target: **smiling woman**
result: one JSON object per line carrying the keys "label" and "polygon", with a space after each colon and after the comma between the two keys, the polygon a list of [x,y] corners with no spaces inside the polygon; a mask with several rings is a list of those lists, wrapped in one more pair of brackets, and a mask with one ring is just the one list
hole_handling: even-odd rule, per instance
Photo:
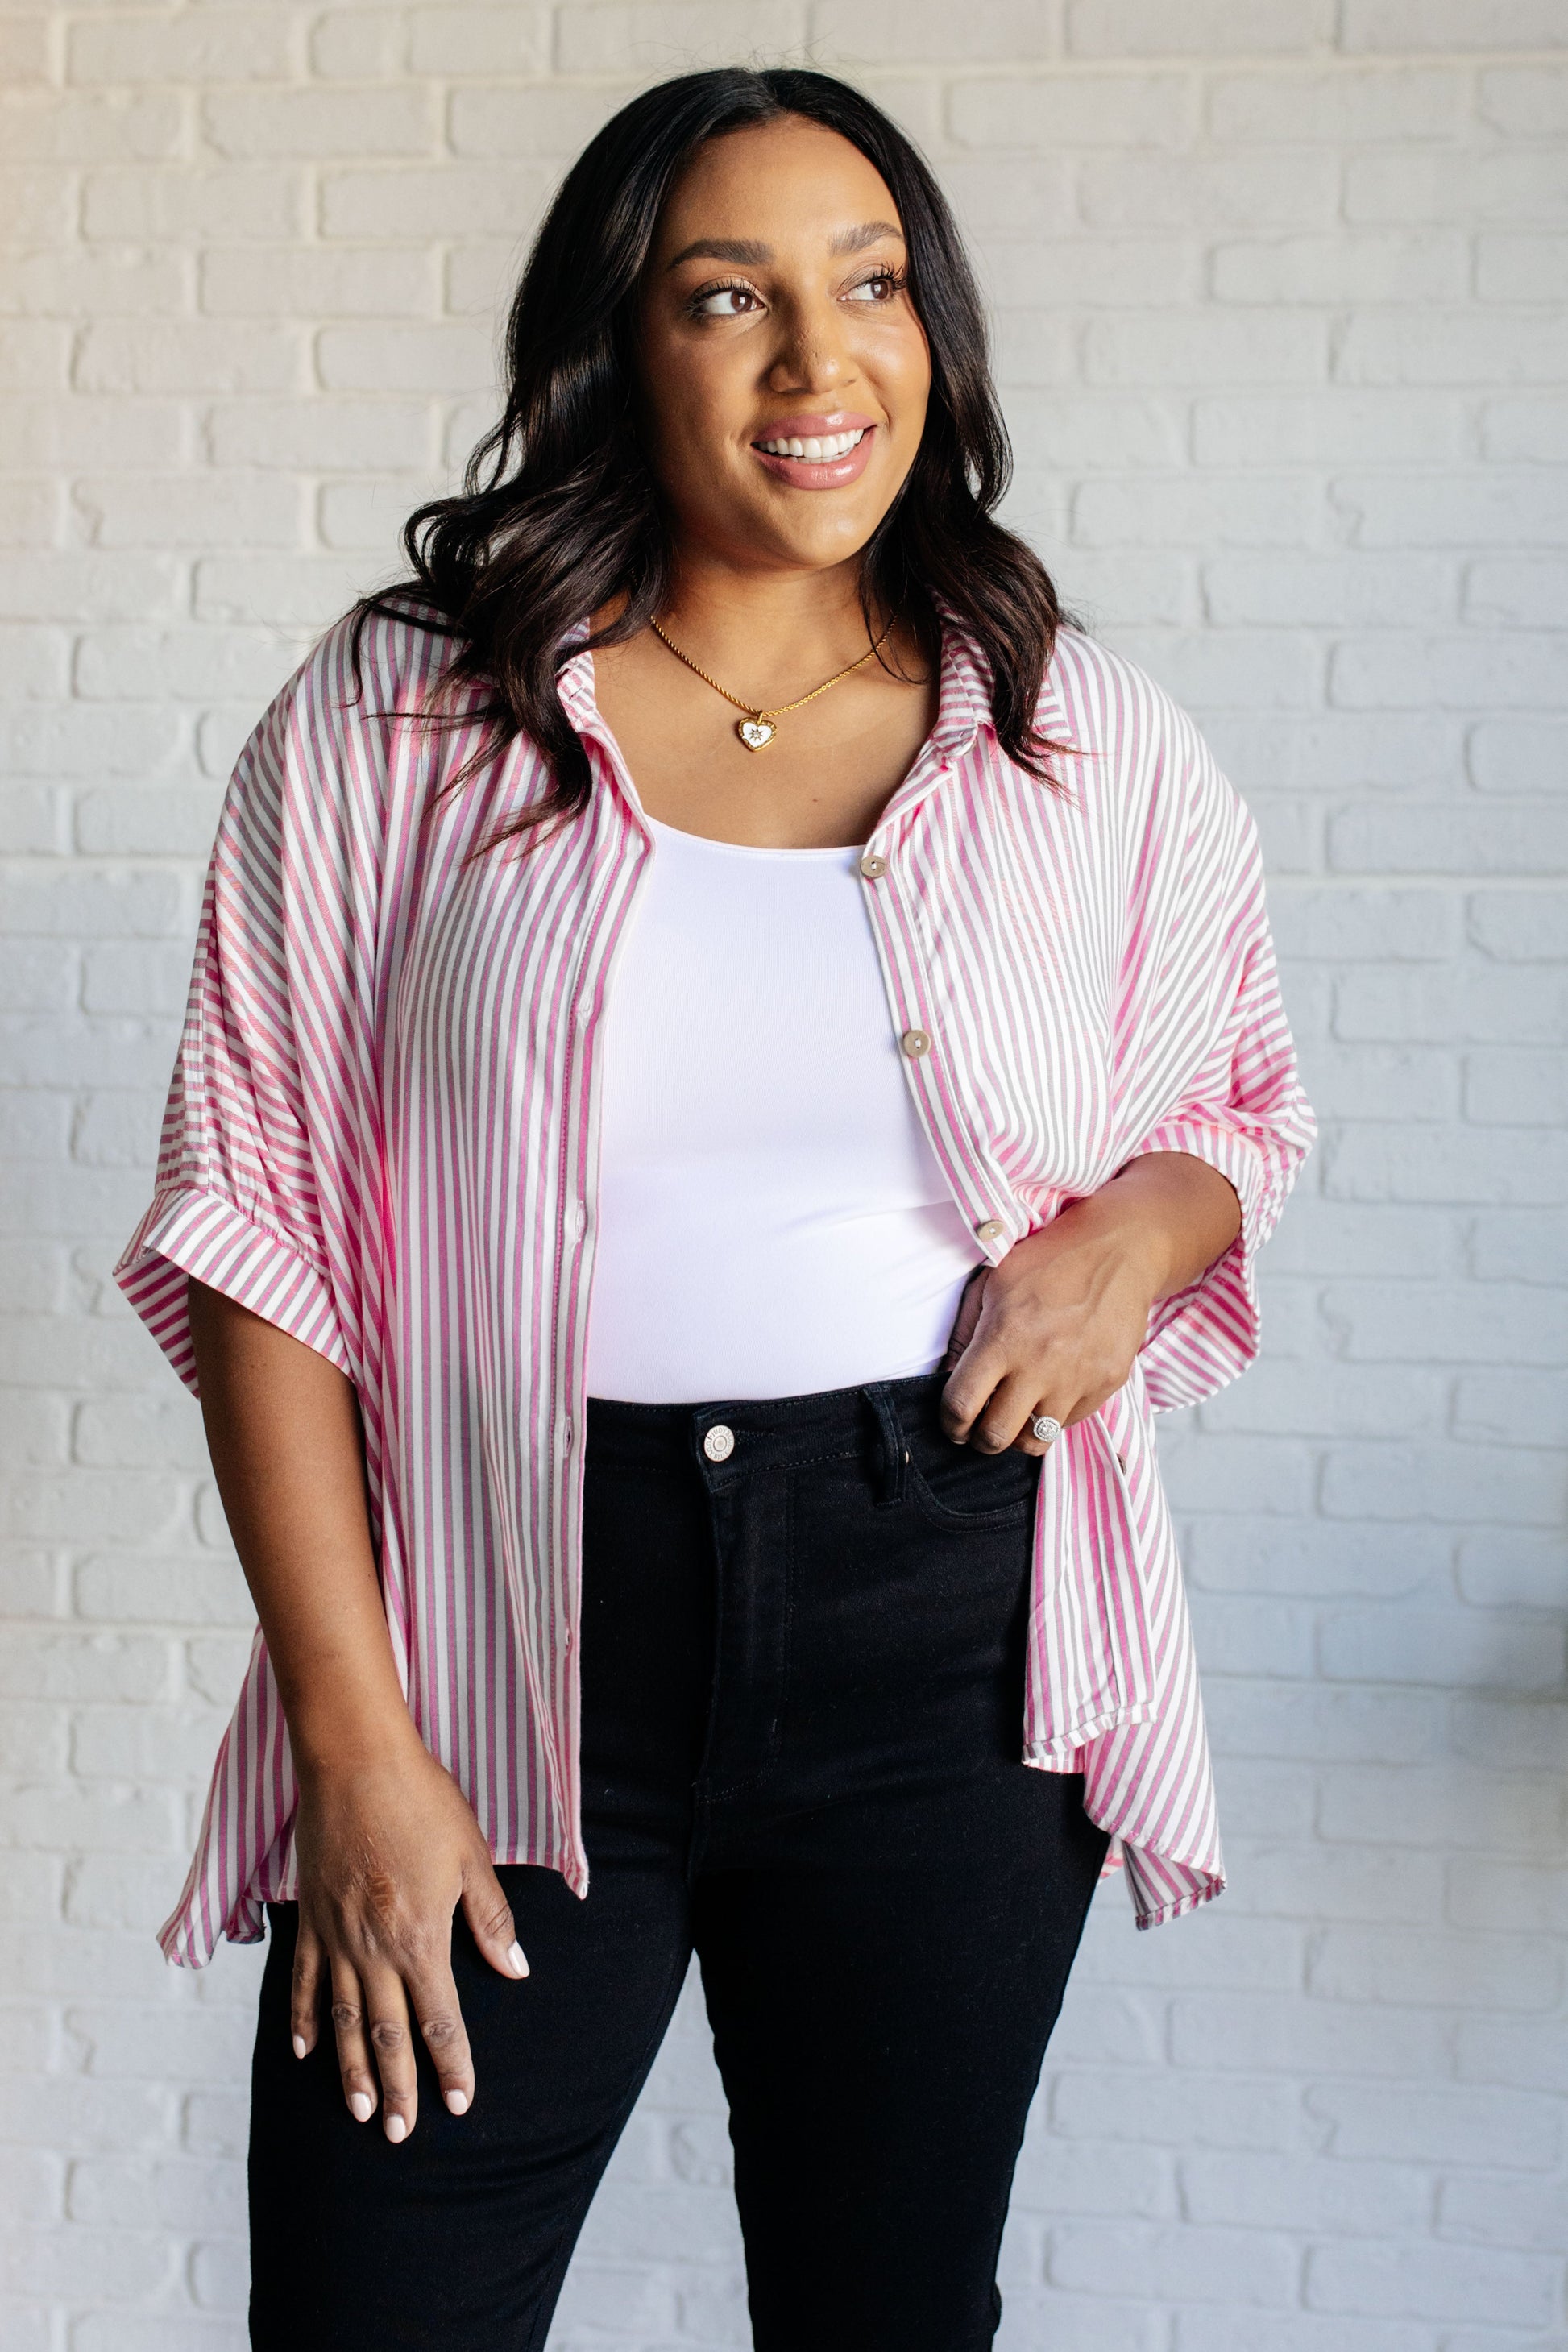
{"label": "smiling woman", "polygon": [[567,175],[511,310],[508,404],[464,486],[409,523],[410,576],[331,630],[250,739],[224,807],[154,1197],[118,1271],[203,1404],[216,1470],[262,1627],[166,1950],[199,1965],[220,1936],[271,1935],[252,2079],[252,2341],[268,2352],[542,2346],[579,2228],[697,1954],[729,2102],[756,2352],[982,2352],[998,2324],[995,2265],[1021,2131],[1110,1837],[1120,1839],[1140,1924],[1175,1918],[1224,1885],[1193,1651],[1150,1419],[1233,1378],[1257,1348],[1253,1265],[1312,1132],[1279,1006],[1251,825],[1186,720],[1140,675],[1064,623],[1040,561],[992,519],[1007,467],[973,280],[942,195],[907,140],[863,97],[819,75],[731,72],[682,78],[617,115]]}

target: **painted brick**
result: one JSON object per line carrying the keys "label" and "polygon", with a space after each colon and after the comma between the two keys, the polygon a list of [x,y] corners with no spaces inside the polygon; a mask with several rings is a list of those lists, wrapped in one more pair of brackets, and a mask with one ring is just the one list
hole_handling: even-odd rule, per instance
{"label": "painted brick", "polygon": [[1330,698],[1351,707],[1429,709],[1434,705],[1472,712],[1492,707],[1557,709],[1568,682],[1568,639],[1552,634],[1501,635],[1478,631],[1469,636],[1395,636],[1369,630],[1334,648],[1330,673]]}
{"label": "painted brick", "polygon": [[1510,133],[1548,139],[1568,128],[1568,69],[1539,62],[1528,68],[1502,67],[1483,71],[1479,77],[1478,110],[1482,121]]}
{"label": "painted brick", "polygon": [[1328,1838],[1362,1836],[1368,1822],[1381,1822],[1398,1828],[1400,1843],[1414,1846],[1552,1854],[1561,1850],[1564,1828],[1563,1790],[1549,1780],[1499,1778],[1442,1763],[1405,1768],[1364,1765],[1325,1774],[1318,1826]]}
{"label": "painted brick", "polygon": [[1519,1607],[1560,1611],[1568,1590],[1568,1557],[1561,1535],[1553,1529],[1495,1528],[1467,1536],[1459,1547],[1459,1588],[1465,1599],[1484,1607]]}
{"label": "painted brick", "polygon": [[1464,1095],[1466,1118],[1480,1125],[1568,1126],[1568,1072],[1561,1056],[1540,1051],[1495,1051],[1467,1058]]}
{"label": "painted brick", "polygon": [[1203,566],[1205,606],[1208,617],[1219,625],[1269,624],[1345,628],[1375,625],[1393,609],[1402,610],[1415,625],[1442,625],[1458,609],[1458,576],[1452,562],[1404,555],[1386,557],[1359,554],[1279,556],[1238,553],[1209,559]]}
{"label": "painted brick", "polygon": [[1211,81],[1208,96],[1208,125],[1221,142],[1279,143],[1317,138],[1337,145],[1371,142],[1381,147],[1394,140],[1449,138],[1462,129],[1469,94],[1465,78],[1450,69],[1406,68],[1397,73],[1340,69],[1331,72],[1219,74]]}
{"label": "painted brick", "polygon": [[1329,224],[1335,217],[1337,191],[1332,160],[1314,150],[1300,150],[1286,160],[1242,155],[1214,158],[1168,157],[1152,153],[1087,158],[1079,175],[1080,204],[1085,220],[1095,228],[1109,230],[1157,227],[1166,233],[1178,226],[1208,231],[1237,230],[1255,235],[1263,227],[1309,228]]}
{"label": "painted brick", "polygon": [[1419,2231],[1425,2223],[1431,2196],[1424,2179],[1403,2167],[1321,2160],[1250,2153],[1184,2157],[1178,2165],[1184,2213],[1199,2224],[1310,2230],[1337,2236],[1359,2237]]}
{"label": "painted brick", "polygon": [[500,6],[439,5],[415,8],[409,15],[409,66],[414,74],[458,77],[532,73],[541,70],[548,61],[551,34],[550,13],[546,7],[531,5]]}
{"label": "painted brick", "polygon": [[149,161],[173,157],[179,150],[184,124],[183,93],[165,91],[119,100],[96,96],[27,90],[0,99],[0,150],[12,161],[87,162],[99,163],[132,159]]}
{"label": "painted brick", "polygon": [[318,395],[296,402],[249,401],[212,410],[207,425],[207,443],[215,464],[268,466],[283,470],[361,469],[381,472],[426,462],[432,448],[431,411],[426,401],[358,400]]}
{"label": "painted brick", "polygon": [[1337,2157],[1498,2166],[1513,2170],[1543,2169],[1554,2163],[1561,2140],[1561,2122],[1550,2099],[1449,2085],[1422,2089],[1413,2084],[1320,2084],[1308,2092],[1309,2111],[1328,2127],[1328,2149]]}
{"label": "painted brick", "polygon": [[68,78],[75,83],[161,84],[213,79],[224,82],[276,80],[287,77],[291,68],[290,29],[287,16],[236,8],[172,19],[139,17],[127,21],[104,18],[79,20],[68,26],[66,60]]}
{"label": "painted brick", "polygon": [[1478,334],[1466,310],[1452,307],[1444,313],[1413,313],[1409,310],[1364,310],[1351,321],[1334,350],[1333,373],[1339,383],[1559,383],[1568,346],[1568,327],[1551,318],[1500,319],[1489,334]]}
{"label": "painted brick", "polygon": [[492,343],[489,331],[455,323],[431,323],[416,326],[341,326],[323,329],[317,339],[317,364],[321,383],[328,391],[364,392],[382,389],[403,394],[414,390],[461,391],[489,384],[493,376]]}
{"label": "painted brick", "polygon": [[1498,623],[1521,628],[1552,627],[1563,608],[1563,595],[1568,585],[1568,562],[1559,559],[1493,557],[1478,560],[1468,567],[1461,607],[1465,620],[1480,624]]}
{"label": "painted brick", "polygon": [[1333,1142],[1324,1173],[1325,1187],[1331,1196],[1348,1199],[1544,1203],[1558,1200],[1568,1162],[1568,1138],[1556,1134],[1446,1129],[1433,1129],[1388,1125],[1363,1128]]}
{"label": "painted brick", "polygon": [[1065,147],[1125,146],[1141,151],[1183,144],[1194,129],[1198,87],[1188,74],[1105,75],[1055,73],[1046,79],[963,79],[954,87],[948,113],[952,134],[963,144],[991,150],[1000,147],[1055,152]]}
{"label": "painted brick", "polygon": [[1538,2011],[1553,2009],[1561,1996],[1563,1970],[1559,1955],[1543,1940],[1497,1937],[1459,1937],[1338,1927],[1316,1939],[1308,1971],[1309,1990],[1331,1999],[1373,2001],[1394,1999],[1452,2008]]}
{"label": "painted brick", "polygon": [[428,155],[437,142],[433,94],[421,88],[391,88],[342,92],[330,89],[294,89],[284,91],[210,91],[202,109],[204,135],[216,153],[238,160],[279,157],[335,161],[343,154],[416,156]]}
{"label": "painted brick", "polygon": [[82,534],[92,545],[107,548],[190,546],[293,546],[300,542],[304,520],[300,491],[267,473],[207,472],[192,468],[173,476],[145,473],[120,478],[88,476],[78,480],[74,496]]}
{"label": "painted brick", "polygon": [[391,248],[213,248],[203,257],[200,278],[200,307],[210,315],[226,317],[334,318],[426,316],[437,308],[437,262],[435,255]]}
{"label": "painted brick", "polygon": [[1068,0],[1068,49],[1086,55],[1286,54],[1311,49],[1332,37],[1333,11],[1326,0],[1194,0],[1176,15],[1160,5],[1160,0]]}
{"label": "painted brick", "polygon": [[[1568,1281],[1568,1238],[1559,1213],[1516,1210],[1479,1216],[1470,1223],[1468,1244],[1470,1265],[1480,1281],[1517,1281],[1528,1286]],[[1552,1360],[1548,1353],[1542,1352],[1537,1360]]]}
{"label": "painted brick", "polygon": [[1467,5],[1464,0],[1346,0],[1341,38],[1346,50],[1401,53],[1426,50],[1542,49],[1568,47],[1568,30],[1552,0],[1486,0],[1486,5]]}
{"label": "painted brick", "polygon": [[0,194],[12,232],[19,243],[63,245],[71,236],[76,207],[75,176],[64,167],[24,166],[8,163],[0,166]]}
{"label": "painted brick", "polygon": [[1568,453],[1568,404],[1548,399],[1527,399],[1493,401],[1484,409],[1481,421],[1482,449],[1486,456],[1509,460],[1556,462]]}
{"label": "painted brick", "polygon": [[[805,10],[791,0],[744,0],[739,8],[718,0],[629,0],[629,5],[617,5],[616,0],[582,0],[561,17],[557,32],[557,64],[565,73],[622,72],[631,61],[654,73],[669,72],[672,54],[694,67],[727,61],[736,40],[763,50],[793,47],[805,37]],[[911,10],[904,55],[912,54],[926,26],[918,10]],[[887,45],[879,40],[875,55],[889,55]]]}
{"label": "painted brick", "polygon": [[[1568,2035],[1560,2021],[1545,2026],[1540,2021],[1494,2020],[1463,2021],[1456,2037],[1455,2064],[1459,2076],[1464,2082],[1514,2085],[1520,2089],[1549,2095],[1568,2090]],[[1547,2097],[1531,2099],[1531,2106],[1548,2108]]]}
{"label": "painted brick", "polygon": [[1214,251],[1212,265],[1212,289],[1219,300],[1246,303],[1329,302],[1430,302],[1462,298],[1469,278],[1469,256],[1466,241],[1458,232],[1434,231],[1422,236],[1405,233],[1348,236],[1342,233],[1259,243],[1222,245]]}
{"label": "painted brick", "polygon": [[1131,2291],[1151,2297],[1235,2303],[1265,2308],[1289,2306],[1299,2263],[1288,2236],[1192,2225],[1180,2228],[1074,2222],[1052,2230],[1048,2270],[1050,2283],[1092,2294]]}
{"label": "painted brick", "polygon": [[320,79],[371,83],[399,75],[408,61],[408,26],[404,13],[390,8],[355,7],[318,18],[310,31],[309,61],[311,73]]}
{"label": "painted brick", "polygon": [[1568,890],[1477,891],[1468,903],[1468,930],[1472,940],[1486,954],[1507,963],[1549,963],[1561,956],[1564,923],[1568,921]]}
{"label": "painted brick", "polygon": [[1560,2184],[1499,2179],[1475,2175],[1446,2180],[1441,2186],[1437,2225],[1443,2235],[1477,2244],[1510,2245],[1560,2254],[1563,2242],[1563,2195]]}
{"label": "painted brick", "polygon": [[308,184],[303,173],[273,167],[230,165],[170,173],[131,168],[93,170],[85,177],[81,200],[83,234],[120,242],[128,238],[200,244],[210,236],[224,240],[271,240],[297,236],[304,226]]}
{"label": "painted brick", "polygon": [[[199,1983],[163,1979],[148,1931],[173,1901],[211,1751],[245,1667],[250,1611],[205,1466],[198,1416],[107,1280],[151,1167],[216,795],[242,741],[318,628],[388,565],[402,513],[449,478],[490,421],[494,316],[559,173],[641,79],[748,53],[843,58],[937,160],[992,299],[1018,483],[1006,509],[1109,637],[1192,707],[1258,818],[1302,1063],[1326,1132],[1263,1267],[1265,1360],[1251,1378],[1162,1426],[1192,1589],[1232,1881],[1224,1902],[1156,1936],[1131,1936],[1120,1882],[1101,1890],[1029,2127],[1002,2261],[1005,2352],[1568,2352],[1531,2294],[1562,2273],[1563,2034],[1556,2004],[1568,1747],[1557,1486],[1568,1244],[1557,1152],[1568,919],[1557,811],[1568,769],[1563,642],[1568,60],[1545,0],[1006,0],[973,23],[936,7],[789,0],[324,2],[304,16],[233,0],[223,7],[0,9],[0,76],[9,94],[0,203],[18,238],[0,294],[8,472],[0,486],[0,1445],[15,1537],[0,1553],[0,2233],[37,2240],[0,2294],[0,2337],[27,2352],[227,2352],[242,2332],[244,2079],[259,1952],[230,1949]],[[579,2247],[552,2338],[564,2352],[658,2352],[749,2340],[721,2091],[694,1980]]]}
{"label": "painted brick", "polygon": [[1284,394],[1218,394],[1198,400],[1194,406],[1193,447],[1198,464],[1228,471],[1237,466],[1360,462],[1395,458],[1402,463],[1438,460],[1458,454],[1461,441],[1461,412],[1458,402],[1444,394],[1347,390],[1335,387],[1310,396]]}
{"label": "painted brick", "polygon": [[1323,1672],[1331,1678],[1425,1684],[1446,1688],[1516,1686],[1523,1691],[1554,1692],[1563,1685],[1564,1662],[1561,1636],[1544,1639],[1530,1624],[1502,1622],[1435,1610],[1418,1615],[1406,1610],[1397,1620],[1387,1610],[1365,1610],[1328,1619],[1320,1629],[1320,1652]]}
{"label": "painted brick", "polygon": [[303,349],[300,337],[272,328],[236,327],[226,322],[183,321],[103,321],[86,328],[76,355],[73,383],[82,392],[105,394],[152,392],[276,392],[292,389],[302,381]]}
{"label": "painted brick", "polygon": [[1544,2327],[1555,2315],[1562,2265],[1529,2256],[1445,2248],[1427,2242],[1404,2248],[1335,2247],[1314,2249],[1309,2259],[1306,2292],[1309,2303],[1324,2311],[1396,2315],[1409,2312],[1440,2320],[1477,2319]]}

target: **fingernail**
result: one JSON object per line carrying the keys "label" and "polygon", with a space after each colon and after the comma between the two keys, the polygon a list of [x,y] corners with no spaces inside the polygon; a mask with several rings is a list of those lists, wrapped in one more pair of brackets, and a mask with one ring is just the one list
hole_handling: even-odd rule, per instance
{"label": "fingernail", "polygon": [[297,2059],[303,2059],[308,2053],[308,2046],[303,2037],[297,2033],[292,2036],[292,2046],[293,2053]]}
{"label": "fingernail", "polygon": [[393,2113],[388,2116],[385,2121],[384,2128],[386,2138],[395,2143],[400,2142],[407,2136],[408,2126],[406,2121],[400,2114]]}
{"label": "fingernail", "polygon": [[363,2123],[369,2120],[374,2109],[374,2102],[370,2094],[362,2090],[351,2095],[349,2102],[351,2110],[356,2120]]}
{"label": "fingernail", "polygon": [[521,1945],[514,1941],[510,1946],[506,1956],[508,1964],[515,1977],[523,1978],[529,1974],[529,1967]]}
{"label": "fingernail", "polygon": [[447,2091],[445,2095],[445,2102],[449,2111],[455,2116],[462,2116],[468,2111],[469,2101],[468,2094],[459,2088],[454,2088]]}

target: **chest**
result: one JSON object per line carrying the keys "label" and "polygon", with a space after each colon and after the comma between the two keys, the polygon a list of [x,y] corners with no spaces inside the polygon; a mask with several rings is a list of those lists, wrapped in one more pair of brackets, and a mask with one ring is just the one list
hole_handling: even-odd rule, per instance
{"label": "chest", "polygon": [[[809,888],[815,859],[760,858],[774,877],[764,913],[745,849],[702,844],[708,860],[736,862],[734,887],[717,893],[659,856],[658,827],[640,827],[607,777],[580,818],[519,858],[431,857],[386,931],[397,947],[383,999],[382,1075],[389,1138],[410,1149],[431,1118],[461,1136],[477,1171],[497,1150],[547,1168],[568,1132],[587,1138],[602,1112],[609,1048],[630,1038],[642,1093],[656,1099],[694,1053],[712,1053],[742,1078],[759,1117],[855,1118],[870,1055],[879,1099],[905,1089],[941,1158],[960,1133],[966,1154],[1030,1200],[1104,1181],[1113,1141],[1112,1031],[1121,931],[1117,894],[1078,812],[1045,802],[1032,779],[1001,784],[971,760],[909,810],[892,809],[872,835],[882,870],[868,876],[858,856],[827,856]],[[911,1030],[926,1034],[931,1048],[910,1064],[900,1042]]]}
{"label": "chest", "polygon": [[935,707],[935,684],[913,666],[908,677],[872,665],[794,709],[779,709],[758,729],[741,709],[646,637],[595,659],[595,696],[646,814],[688,834],[745,846],[801,850],[863,843],[914,761],[931,729]]}

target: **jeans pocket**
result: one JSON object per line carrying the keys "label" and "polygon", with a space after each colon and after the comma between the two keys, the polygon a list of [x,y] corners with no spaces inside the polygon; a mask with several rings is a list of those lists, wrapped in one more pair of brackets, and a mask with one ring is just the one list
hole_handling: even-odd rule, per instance
{"label": "jeans pocket", "polygon": [[925,1516],[937,1525],[954,1529],[993,1528],[1026,1523],[1036,1507],[1041,1459],[1010,1449],[994,1455],[937,1437],[920,1440],[911,1450],[911,1493]]}

